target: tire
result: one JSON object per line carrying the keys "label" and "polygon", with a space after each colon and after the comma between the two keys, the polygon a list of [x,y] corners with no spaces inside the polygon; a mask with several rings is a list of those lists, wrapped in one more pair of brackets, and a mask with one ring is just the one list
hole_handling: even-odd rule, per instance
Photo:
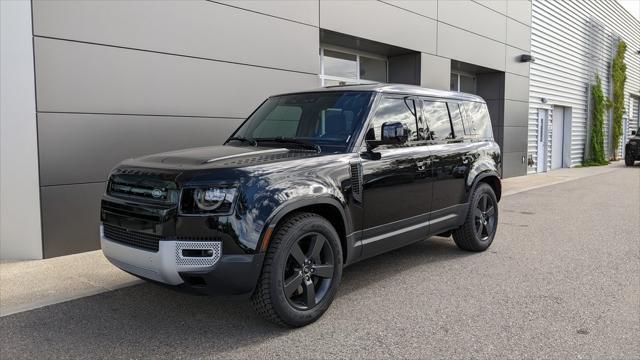
{"label": "tire", "polygon": [[266,319],[282,326],[299,327],[307,325],[319,319],[332,303],[340,283],[342,272],[342,251],[339,237],[335,229],[325,218],[313,213],[296,213],[284,219],[271,240],[264,262],[262,271],[255,290],[251,298],[252,303],[257,313]]}
{"label": "tire", "polygon": [[625,157],[624,161],[626,166],[633,166],[634,164],[634,158],[628,151],[625,155]]}
{"label": "tire", "polygon": [[493,189],[487,183],[479,183],[471,196],[470,206],[464,224],[453,232],[453,238],[456,244],[460,249],[468,251],[478,252],[486,250],[491,244],[495,236],[498,223],[498,203]]}

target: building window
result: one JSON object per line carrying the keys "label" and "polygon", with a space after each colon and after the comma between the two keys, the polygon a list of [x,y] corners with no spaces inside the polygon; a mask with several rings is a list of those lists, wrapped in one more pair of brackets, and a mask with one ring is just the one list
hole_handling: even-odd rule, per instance
{"label": "building window", "polygon": [[476,79],[473,74],[457,72],[452,71],[450,79],[450,90],[475,94],[476,90]]}
{"label": "building window", "polygon": [[322,86],[327,86],[353,84],[362,84],[382,82],[387,82],[388,63],[386,58],[373,55],[360,53],[353,51],[341,49],[325,48],[320,48],[321,66],[321,73],[320,75]]}

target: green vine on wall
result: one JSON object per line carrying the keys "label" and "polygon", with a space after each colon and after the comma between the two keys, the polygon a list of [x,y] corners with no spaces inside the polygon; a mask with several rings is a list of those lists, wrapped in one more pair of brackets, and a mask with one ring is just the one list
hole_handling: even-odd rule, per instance
{"label": "green vine on wall", "polygon": [[597,72],[595,78],[596,83],[591,87],[592,107],[592,116],[590,150],[590,158],[583,164],[587,166],[594,165],[603,165],[608,163],[605,158],[604,147],[604,130],[603,132],[605,111],[608,104],[608,100],[604,95],[602,88],[601,80]]}
{"label": "green vine on wall", "polygon": [[616,151],[618,150],[620,141],[624,131],[623,126],[624,102],[624,91],[626,79],[626,64],[624,63],[627,46],[624,41],[620,41],[617,48],[616,54],[612,63],[612,74],[613,96],[612,102],[613,112],[613,126],[612,137],[613,157],[616,158]]}

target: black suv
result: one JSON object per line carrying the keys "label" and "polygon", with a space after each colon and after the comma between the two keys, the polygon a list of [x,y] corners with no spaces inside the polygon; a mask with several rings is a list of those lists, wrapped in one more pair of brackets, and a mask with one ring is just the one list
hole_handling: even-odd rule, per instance
{"label": "black suv", "polygon": [[631,132],[632,137],[629,140],[625,146],[625,153],[624,160],[626,166],[633,166],[635,161],[640,159],[640,135],[636,130]]}
{"label": "black suv", "polygon": [[486,103],[479,96],[400,85],[360,85],[335,87],[273,96],[262,103],[223,145],[170,152],[126,160],[111,172],[101,207],[101,243],[104,254],[114,265],[141,278],[202,292],[250,295],[257,312],[276,323],[299,327],[317,320],[329,307],[338,289],[344,266],[436,235],[451,236],[460,249],[482,252],[491,245],[498,223],[498,203],[501,193],[501,154],[494,140]]}

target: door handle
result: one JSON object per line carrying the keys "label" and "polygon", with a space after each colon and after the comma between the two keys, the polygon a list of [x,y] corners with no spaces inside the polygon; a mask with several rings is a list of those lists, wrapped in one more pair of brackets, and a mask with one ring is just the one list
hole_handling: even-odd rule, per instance
{"label": "door handle", "polygon": [[438,159],[418,159],[420,160],[416,160],[416,163],[418,171],[425,171],[434,163],[438,161]]}
{"label": "door handle", "polygon": [[428,166],[430,166],[431,162],[430,160],[418,160],[416,163],[418,171],[425,171]]}

